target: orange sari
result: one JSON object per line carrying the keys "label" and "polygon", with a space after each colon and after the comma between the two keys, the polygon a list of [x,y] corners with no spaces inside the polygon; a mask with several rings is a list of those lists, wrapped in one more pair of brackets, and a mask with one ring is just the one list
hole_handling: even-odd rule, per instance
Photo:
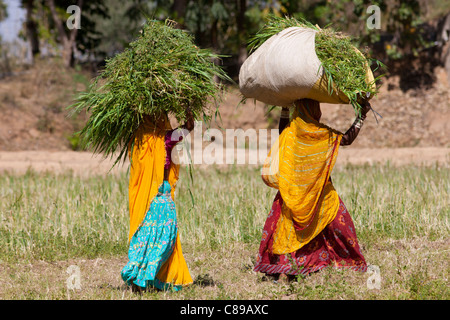
{"label": "orange sari", "polygon": [[[153,200],[157,194],[159,188],[163,182],[164,178],[164,167],[166,155],[165,140],[165,135],[168,130],[172,129],[168,118],[164,116],[164,119],[156,125],[150,122],[141,124],[134,139],[134,144],[131,149],[129,154],[130,160],[129,201],[130,221],[129,242],[138,229],[145,217]],[[173,251],[170,257],[161,267],[155,278],[164,283],[171,283],[176,286],[189,284],[193,282],[183,255],[179,235],[178,233]],[[171,187],[171,194],[173,200],[174,198],[174,193],[179,174],[179,165],[171,163],[168,181]]]}

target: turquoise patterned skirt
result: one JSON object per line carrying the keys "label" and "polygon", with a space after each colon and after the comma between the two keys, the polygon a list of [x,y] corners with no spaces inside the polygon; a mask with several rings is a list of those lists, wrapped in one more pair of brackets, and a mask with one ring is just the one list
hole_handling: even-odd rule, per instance
{"label": "turquoise patterned skirt", "polygon": [[153,200],[147,213],[142,223],[133,236],[130,242],[128,255],[129,261],[123,269],[121,273],[122,278],[129,286],[133,283],[138,286],[144,288],[152,286],[162,290],[172,289],[178,291],[182,287],[159,281],[156,276],[161,267],[171,255],[173,251],[177,236],[177,223],[175,205],[171,197],[171,185],[165,180],[158,190],[159,192]]}

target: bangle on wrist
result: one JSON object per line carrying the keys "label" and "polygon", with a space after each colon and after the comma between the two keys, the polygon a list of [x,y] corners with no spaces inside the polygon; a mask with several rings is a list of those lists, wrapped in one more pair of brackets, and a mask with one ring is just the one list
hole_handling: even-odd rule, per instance
{"label": "bangle on wrist", "polygon": [[360,129],[363,125],[364,121],[364,119],[359,117],[357,118],[356,118],[353,124],[356,128]]}
{"label": "bangle on wrist", "polygon": [[290,113],[289,109],[287,109],[283,108],[281,111],[281,115],[280,117],[285,119],[290,117]]}

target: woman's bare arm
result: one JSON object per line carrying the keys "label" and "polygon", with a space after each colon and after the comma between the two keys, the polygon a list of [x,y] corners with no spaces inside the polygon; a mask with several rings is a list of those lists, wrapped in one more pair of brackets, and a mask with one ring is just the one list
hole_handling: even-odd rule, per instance
{"label": "woman's bare arm", "polygon": [[187,131],[192,131],[194,128],[195,123],[194,122],[194,117],[192,113],[192,112],[189,107],[186,110],[186,122],[178,128],[189,130]]}
{"label": "woman's bare arm", "polygon": [[[187,119],[185,123],[177,128],[172,130],[172,133],[179,129],[191,131],[194,129],[195,124],[193,115],[190,109],[188,107],[187,112]],[[183,133],[177,133],[173,139],[177,139],[176,142],[180,141],[183,137],[183,135],[188,134],[185,132]],[[169,174],[170,169],[164,169],[164,180],[168,180]]]}
{"label": "woman's bare arm", "polygon": [[282,108],[279,125],[279,134],[283,133],[282,132],[286,127],[289,123],[289,108]]}
{"label": "woman's bare arm", "polygon": [[362,106],[361,115],[356,118],[354,122],[351,126],[345,133],[342,137],[340,144],[342,146],[346,146],[351,145],[358,135],[366,117],[367,112],[371,109],[370,103],[369,102],[365,102]]}

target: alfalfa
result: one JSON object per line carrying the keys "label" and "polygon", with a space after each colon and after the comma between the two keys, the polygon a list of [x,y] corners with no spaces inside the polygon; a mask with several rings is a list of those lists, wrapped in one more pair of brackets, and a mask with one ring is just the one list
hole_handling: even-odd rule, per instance
{"label": "alfalfa", "polygon": [[208,50],[197,47],[191,34],[181,29],[176,28],[174,23],[168,20],[164,22],[149,20],[143,27],[138,39],[129,44],[129,48],[107,60],[105,68],[93,82],[87,91],[80,94],[70,109],[74,112],[87,111],[90,116],[83,129],[79,132],[82,144],[96,153],[102,153],[106,156],[116,157],[116,162],[125,157],[128,146],[144,116],[157,121],[164,113],[174,116],[180,124],[187,120],[188,108],[195,120],[211,120],[213,114],[218,112],[217,106],[222,87],[214,78],[229,79],[223,69],[215,63],[221,57]]}

